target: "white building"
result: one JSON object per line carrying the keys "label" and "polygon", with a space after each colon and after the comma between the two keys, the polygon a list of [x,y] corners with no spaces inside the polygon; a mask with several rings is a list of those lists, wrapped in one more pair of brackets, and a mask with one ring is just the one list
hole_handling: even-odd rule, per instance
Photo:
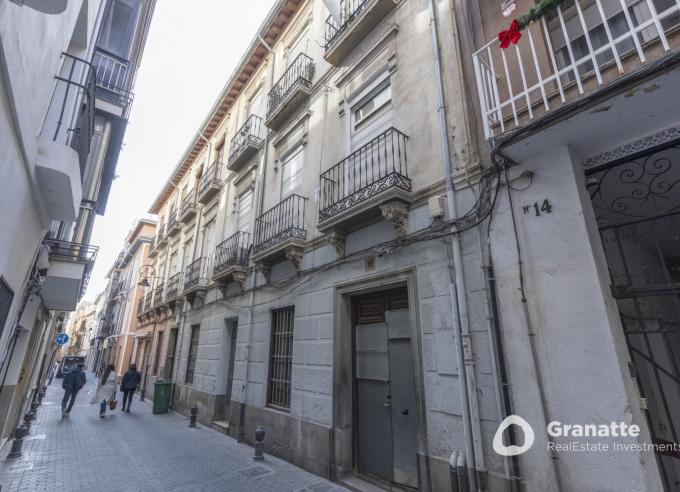
{"label": "white building", "polygon": [[20,422],[22,414],[41,385],[46,350],[63,321],[63,312],[74,310],[86,285],[97,251],[89,242],[95,215],[104,213],[120,150],[132,98],[131,90],[143,48],[154,4],[154,0],[88,0],[45,2],[36,0],[25,2],[0,2],[0,208],[5,216],[0,241],[0,444],[10,435]]}

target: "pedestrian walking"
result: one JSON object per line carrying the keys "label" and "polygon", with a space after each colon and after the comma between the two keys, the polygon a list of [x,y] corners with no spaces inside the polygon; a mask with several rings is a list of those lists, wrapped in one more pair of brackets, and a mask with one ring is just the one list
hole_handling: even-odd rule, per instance
{"label": "pedestrian walking", "polygon": [[134,393],[141,382],[141,375],[137,368],[135,363],[132,363],[129,368],[123,376],[120,386],[120,388],[123,393],[123,407],[120,409],[129,413],[130,411],[130,407]]}
{"label": "pedestrian walking", "polygon": [[97,390],[90,404],[100,404],[100,418],[104,418],[107,405],[110,405],[114,410],[115,406],[115,398],[117,383],[117,376],[115,372],[115,368],[113,364],[109,364],[105,369],[101,376]]}
{"label": "pedestrian walking", "polygon": [[84,370],[84,366],[82,363],[78,363],[74,369],[65,376],[62,382],[62,387],[64,390],[64,395],[62,401],[62,417],[69,416],[79,391],[83,388],[86,383],[86,376]]}

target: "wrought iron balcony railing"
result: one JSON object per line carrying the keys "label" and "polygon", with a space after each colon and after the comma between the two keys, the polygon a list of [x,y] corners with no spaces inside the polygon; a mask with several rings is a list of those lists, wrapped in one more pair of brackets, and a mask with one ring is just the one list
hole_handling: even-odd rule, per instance
{"label": "wrought iron balcony railing", "polygon": [[101,48],[96,48],[93,58],[93,65],[96,71],[96,77],[97,95],[103,99],[123,108],[124,116],[127,116],[133,99],[133,95],[129,90],[132,81],[131,76],[130,62],[107,51]]}
{"label": "wrought iron balcony railing", "polygon": [[166,290],[165,297],[166,301],[172,300],[176,298],[180,295],[182,286],[182,274],[183,273],[179,272],[169,277]]}
{"label": "wrought iron balcony railing", "polygon": [[149,290],[146,295],[145,298],[145,311],[149,311],[152,307],[153,303],[152,301],[153,299],[153,291],[150,287]]}
{"label": "wrought iron balcony railing", "polygon": [[222,162],[218,161],[214,161],[207,169],[200,178],[199,185],[198,200],[202,203],[210,199],[222,185],[223,170],[224,166]]}
{"label": "wrought iron balcony railing", "polygon": [[304,53],[300,53],[290,65],[270,91],[268,97],[268,101],[267,120],[271,117],[298,87],[304,87],[310,89],[315,70],[315,65],[312,59]]}
{"label": "wrought iron balcony railing", "polygon": [[406,145],[408,137],[393,127],[376,137],[331,168],[320,175],[320,202],[319,221],[322,222],[387,190],[395,187],[407,192],[411,192],[411,181],[408,175]]}
{"label": "wrought iron balcony railing", "polygon": [[519,41],[505,49],[500,48],[497,36],[472,55],[482,120],[486,137],[490,138],[518,128],[566,104],[586,97],[599,90],[602,86],[650,64],[677,46],[677,28],[680,21],[680,3],[660,0],[644,0],[634,3],[615,0],[573,0],[525,28]]}
{"label": "wrought iron balcony railing", "polygon": [[168,214],[167,233],[168,237],[169,236],[175,233],[179,228],[180,223],[179,222],[178,211],[173,207]]}
{"label": "wrought iron balcony railing", "polygon": [[185,291],[195,287],[204,286],[208,284],[210,273],[210,263],[209,258],[202,257],[197,259],[188,265],[185,271],[184,284],[184,289]]}
{"label": "wrought iron balcony railing", "polygon": [[197,204],[195,197],[194,189],[189,189],[182,200],[181,205],[179,216],[181,222],[187,221],[195,215]]}
{"label": "wrought iron balcony railing", "polygon": [[287,239],[293,238],[302,240],[306,239],[305,218],[305,211],[307,198],[294,194],[288,197],[258,217],[255,222],[255,237],[253,253],[257,254]]}
{"label": "wrought iron balcony railing", "polygon": [[161,283],[155,287],[154,292],[154,306],[157,306],[163,303],[164,284],[162,283]]}
{"label": "wrought iron balcony railing", "polygon": [[228,167],[232,170],[242,159],[251,154],[247,151],[259,148],[263,141],[264,135],[263,123],[261,118],[253,114],[251,114],[232,139],[230,145]]}
{"label": "wrought iron balcony railing", "polygon": [[251,238],[248,232],[239,231],[234,234],[218,245],[215,252],[214,269],[214,273],[218,274],[228,268],[234,266],[247,266],[249,262],[251,246]]}
{"label": "wrought iron balcony railing", "polygon": [[55,142],[60,142],[71,147],[77,152],[79,159],[81,178],[83,177],[94,131],[95,101],[95,74],[93,66],[88,62],[67,53],[62,53],[64,60],[60,73],[55,76],[57,82],[44,124],[43,133]]}

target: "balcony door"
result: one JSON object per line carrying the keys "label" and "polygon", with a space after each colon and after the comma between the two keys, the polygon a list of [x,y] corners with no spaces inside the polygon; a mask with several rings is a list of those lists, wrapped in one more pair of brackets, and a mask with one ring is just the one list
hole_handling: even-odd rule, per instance
{"label": "balcony door", "polygon": [[248,102],[246,114],[244,115],[246,120],[250,115],[256,115],[261,117],[264,112],[263,109],[263,91],[260,86],[253,95]]}
{"label": "balcony door", "polygon": [[284,159],[281,165],[280,180],[279,201],[282,201],[292,194],[297,194],[301,191],[301,187],[303,175],[303,149],[302,146]]}
{"label": "balcony door", "polygon": [[238,197],[238,206],[235,225],[235,232],[250,232],[250,224],[252,212],[253,193],[250,188]]}
{"label": "balcony door", "polygon": [[109,52],[128,61],[129,58],[135,31],[138,20],[141,4],[141,0],[113,0],[107,7],[102,22],[102,26],[99,39],[97,45]]}
{"label": "balcony door", "polygon": [[203,237],[201,255],[206,259],[208,259],[212,253],[213,240],[213,236],[215,221],[213,220],[204,226]]}

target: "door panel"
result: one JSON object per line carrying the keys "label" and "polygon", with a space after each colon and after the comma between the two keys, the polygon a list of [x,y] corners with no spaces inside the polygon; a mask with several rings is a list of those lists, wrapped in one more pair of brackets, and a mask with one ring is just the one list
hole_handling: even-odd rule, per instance
{"label": "door panel", "polygon": [[410,324],[409,314],[407,310],[385,312],[389,339],[388,346],[392,404],[391,408],[393,448],[393,472],[394,482],[417,488],[418,484],[417,463],[417,428],[412,357],[411,353]]}

